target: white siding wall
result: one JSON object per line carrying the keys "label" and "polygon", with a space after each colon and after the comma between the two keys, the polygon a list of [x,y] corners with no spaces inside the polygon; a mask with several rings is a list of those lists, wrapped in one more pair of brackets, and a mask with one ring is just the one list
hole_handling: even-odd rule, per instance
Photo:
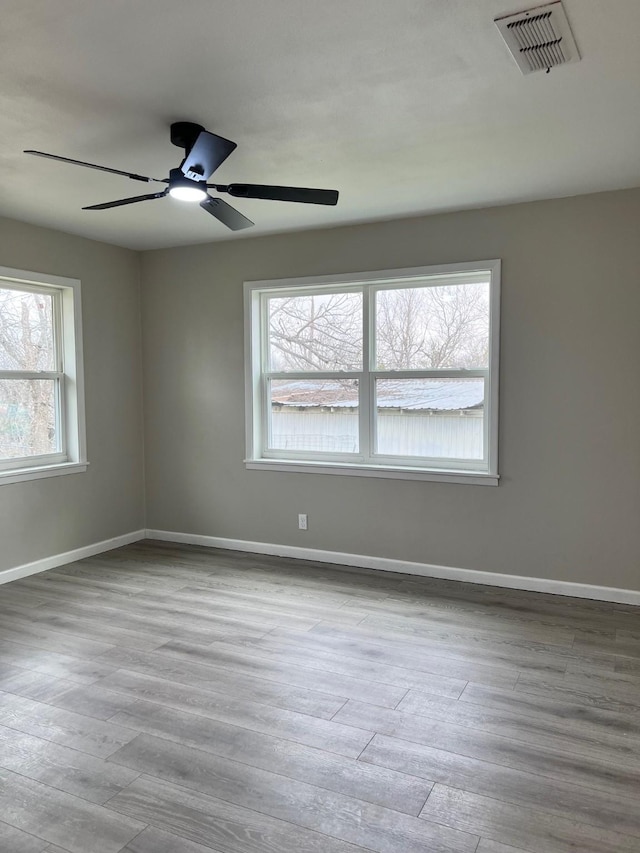
{"label": "white siding wall", "polygon": [[[378,445],[380,452],[391,455],[434,456],[452,458],[481,459],[483,455],[483,418],[481,413],[465,414],[404,414],[382,412],[378,417]],[[273,411],[272,416],[272,437],[271,446],[275,449],[305,449],[330,452],[358,452],[358,417],[357,412],[340,410],[329,412],[310,409],[305,411]]]}

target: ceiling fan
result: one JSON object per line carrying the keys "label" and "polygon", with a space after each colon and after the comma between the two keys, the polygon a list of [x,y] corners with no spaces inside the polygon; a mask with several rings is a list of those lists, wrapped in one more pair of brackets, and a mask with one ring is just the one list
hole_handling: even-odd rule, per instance
{"label": "ceiling fan", "polygon": [[236,183],[225,185],[206,182],[215,171],[237,147],[236,143],[207,131],[200,125],[189,122],[172,123],[170,136],[172,144],[184,149],[185,155],[179,167],[170,170],[168,179],[157,179],[77,160],[33,150],[24,150],[25,153],[123,176],[136,181],[168,184],[166,188],[159,192],[88,206],[83,210],[101,210],[170,196],[183,201],[198,202],[201,207],[233,231],[251,227],[254,223],[222,199],[210,196],[209,189],[241,198],[262,199],[328,205],[337,205],[339,191],[319,189]]}

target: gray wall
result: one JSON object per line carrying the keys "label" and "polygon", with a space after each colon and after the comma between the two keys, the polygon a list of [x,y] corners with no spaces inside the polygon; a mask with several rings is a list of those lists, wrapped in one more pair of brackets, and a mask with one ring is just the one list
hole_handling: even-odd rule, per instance
{"label": "gray wall", "polygon": [[139,282],[139,256],[134,252],[10,220],[0,218],[0,265],[4,266],[82,279],[82,296],[87,436],[89,467],[87,472],[0,486],[0,571],[136,530],[144,527],[144,515]]}
{"label": "gray wall", "polygon": [[[143,343],[147,464],[147,527],[258,541],[289,544],[483,570],[640,589],[638,533],[640,516],[640,332],[640,189],[367,225],[150,252],[143,255]],[[500,455],[501,486],[491,487],[244,470],[243,341],[242,280],[326,274],[494,258],[503,259]],[[297,512],[309,513],[309,531],[297,531]]]}

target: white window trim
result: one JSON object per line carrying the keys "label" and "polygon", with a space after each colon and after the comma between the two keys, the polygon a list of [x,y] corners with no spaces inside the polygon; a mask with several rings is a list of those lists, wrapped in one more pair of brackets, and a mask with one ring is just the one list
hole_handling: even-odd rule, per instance
{"label": "white window trim", "polygon": [[59,370],[51,372],[41,372],[28,378],[49,378],[54,374],[64,385],[61,410],[59,416],[63,434],[61,452],[44,456],[5,461],[0,471],[0,485],[86,471],[89,464],[87,460],[82,330],[81,285],[80,280],[29,271],[0,267],[0,286],[48,292],[52,290],[58,291],[56,326]]}
{"label": "white window trim", "polygon": [[[497,259],[484,261],[304,278],[250,281],[244,282],[245,328],[245,376],[246,452],[245,465],[247,469],[315,473],[498,486],[499,347],[501,261]],[[488,368],[480,371],[465,371],[465,376],[483,375],[486,385],[486,414],[488,422],[486,436],[487,470],[459,469],[452,470],[444,467],[444,459],[429,468],[422,467],[421,460],[396,462],[388,457],[375,464],[358,461],[358,454],[353,454],[353,460],[331,458],[330,454],[317,454],[312,458],[296,458],[293,452],[262,451],[263,422],[261,379],[265,353],[259,350],[266,345],[262,332],[260,302],[264,293],[277,297],[279,289],[324,287],[340,289],[360,284],[387,287],[391,284],[400,288],[410,286],[411,279],[474,273],[491,273],[490,330],[491,352]],[[444,377],[447,371],[408,371],[413,378],[431,374]],[[389,371],[395,377],[401,377],[403,372]],[[368,407],[360,417],[369,417]],[[295,375],[287,373],[288,379]],[[341,375],[350,376],[348,371]]]}

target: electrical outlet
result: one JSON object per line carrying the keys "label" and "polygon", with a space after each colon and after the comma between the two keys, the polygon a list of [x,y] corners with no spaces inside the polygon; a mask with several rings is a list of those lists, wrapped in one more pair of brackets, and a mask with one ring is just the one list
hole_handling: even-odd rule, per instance
{"label": "electrical outlet", "polygon": [[308,518],[307,514],[302,514],[298,514],[298,528],[301,530],[308,530]]}

